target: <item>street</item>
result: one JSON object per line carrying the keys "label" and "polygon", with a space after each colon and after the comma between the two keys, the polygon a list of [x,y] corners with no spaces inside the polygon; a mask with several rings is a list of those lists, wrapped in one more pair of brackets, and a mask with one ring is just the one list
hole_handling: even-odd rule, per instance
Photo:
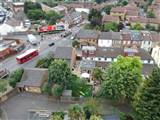
{"label": "street", "polygon": [[[51,52],[52,54],[55,51],[56,47],[61,46],[72,46],[72,40],[70,39],[71,35],[67,36],[68,37],[62,38],[61,39],[60,34],[49,34],[44,36],[44,40],[39,43],[41,44],[37,46],[33,46],[29,44],[31,43],[26,43],[26,47],[25,50],[32,48],[37,48],[39,51],[39,56],[36,57],[27,62],[22,64],[18,64],[16,60],[16,56],[22,54],[23,50],[22,52],[18,54],[8,58],[2,61],[2,66],[7,69],[11,72],[17,69],[18,68],[30,68],[35,66],[38,59],[39,59],[46,56],[47,54]],[[79,31],[80,28],[76,27],[71,28],[72,34],[74,34]],[[51,43],[54,42],[55,44],[54,46],[50,47],[49,48],[48,44]],[[22,38],[25,42],[27,38],[27,35],[25,39],[25,36],[22,36],[21,40]],[[39,41],[41,40],[40,36],[36,36]]]}

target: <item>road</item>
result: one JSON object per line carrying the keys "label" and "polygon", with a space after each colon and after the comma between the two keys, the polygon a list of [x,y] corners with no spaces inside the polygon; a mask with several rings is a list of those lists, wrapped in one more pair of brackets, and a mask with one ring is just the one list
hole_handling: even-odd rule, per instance
{"label": "road", "polygon": [[[27,62],[22,64],[18,64],[16,61],[16,56],[20,54],[22,54],[22,52],[14,56],[8,58],[3,61],[2,62],[3,67],[7,69],[11,72],[17,69],[18,68],[31,68],[35,66],[38,59],[39,59],[46,56],[49,52],[54,53],[55,49],[59,46],[68,46],[68,47],[72,45],[72,40],[70,39],[71,35],[67,36],[69,37],[62,38],[61,39],[60,34],[49,34],[44,36],[44,40],[39,43],[41,44],[37,47],[38,46],[33,46],[28,43],[27,44],[25,50],[28,49],[32,48],[36,48],[39,49],[39,56],[36,57]],[[72,34],[74,34],[78,31],[79,31],[80,28],[76,27],[71,28]],[[49,43],[53,42],[56,44],[54,46],[50,47],[48,45]],[[25,40],[26,40],[25,36],[22,36],[24,41]],[[36,36],[38,40],[39,39],[40,41],[40,36]]]}

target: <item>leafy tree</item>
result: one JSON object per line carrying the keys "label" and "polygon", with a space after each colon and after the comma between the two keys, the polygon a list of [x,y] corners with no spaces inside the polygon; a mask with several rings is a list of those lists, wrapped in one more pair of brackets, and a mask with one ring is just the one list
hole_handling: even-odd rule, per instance
{"label": "leafy tree", "polygon": [[44,68],[49,68],[49,67],[52,62],[53,60],[54,62],[54,58],[50,56],[49,56],[42,58],[38,60],[35,67]]}
{"label": "leafy tree", "polygon": [[78,46],[79,48],[80,43],[76,40],[75,39],[72,43],[72,46],[77,48]]}
{"label": "leafy tree", "polygon": [[80,95],[86,97],[88,97],[92,95],[92,90],[90,86],[88,85],[86,80],[82,79],[81,79],[75,75],[72,74],[70,79],[70,83],[68,84],[67,85],[67,89],[73,90],[72,91],[72,96],[79,97]]}
{"label": "leafy tree", "polygon": [[102,19],[102,17],[101,12],[95,9],[91,9],[91,10],[88,16],[88,20],[89,20],[92,26],[101,25]]}
{"label": "leafy tree", "polygon": [[27,16],[29,19],[36,20],[43,19],[45,15],[45,14],[42,10],[38,9],[34,9],[36,10],[30,10],[27,12]]}
{"label": "leafy tree", "polygon": [[145,80],[143,85],[142,87],[137,93],[134,98],[133,107],[135,114],[135,120],[143,120],[141,119],[148,120],[160,120],[160,89],[160,68],[155,68],[150,76]]}
{"label": "leafy tree", "polygon": [[152,11],[148,11],[147,13],[147,17],[150,18],[155,18],[156,17],[154,12]]}
{"label": "leafy tree", "polygon": [[109,67],[104,74],[104,82],[102,83],[101,90],[100,89],[101,96],[103,96],[111,99],[118,100],[122,102],[127,99],[128,100],[132,99],[137,89],[137,88],[141,82],[142,78],[141,74],[141,70],[142,66],[140,61],[139,58],[133,57],[125,57],[119,56],[117,59],[117,61],[112,63]]}
{"label": "leafy tree", "polygon": [[145,27],[147,30],[154,31],[156,30],[155,26],[153,26],[149,24],[148,23]]}
{"label": "leafy tree", "polygon": [[16,83],[19,82],[20,82],[23,72],[23,69],[17,69],[16,71],[12,72],[9,78],[9,82],[10,86],[15,87],[16,87]]}
{"label": "leafy tree", "polygon": [[62,16],[56,12],[54,11],[50,11],[46,13],[45,16],[45,17],[49,24],[55,24],[58,19],[62,18]]}
{"label": "leafy tree", "polygon": [[7,86],[8,84],[6,80],[4,80],[0,79],[0,93],[3,92],[5,92],[7,90]]}
{"label": "leafy tree", "polygon": [[140,23],[136,23],[132,28],[134,30],[143,30],[143,28]]}
{"label": "leafy tree", "polygon": [[54,112],[52,115],[52,120],[64,120],[64,113],[62,112]]}
{"label": "leafy tree", "polygon": [[45,82],[42,87],[41,89],[43,93],[50,95],[52,94],[51,88],[49,84],[47,83],[49,82]]}
{"label": "leafy tree", "polygon": [[57,84],[55,84],[52,88],[52,95],[54,95],[56,97],[60,97],[61,96],[63,91],[63,87]]}
{"label": "leafy tree", "polygon": [[70,83],[71,72],[69,67],[66,61],[60,60],[56,60],[52,62],[49,68],[49,84],[52,85],[53,85],[53,83],[61,85],[64,87],[66,87],[67,84],[71,84]]}
{"label": "leafy tree", "polygon": [[105,23],[104,26],[104,31],[111,31],[109,30],[114,31],[116,31],[114,32],[118,31],[118,24],[114,22],[108,22],[110,23]]}
{"label": "leafy tree", "polygon": [[110,14],[111,8],[112,10],[113,5],[109,5],[105,7],[101,10],[103,11],[107,14]]}
{"label": "leafy tree", "polygon": [[118,31],[122,30],[124,27],[124,25],[121,21],[118,25]]}
{"label": "leafy tree", "polygon": [[103,81],[102,75],[103,77],[103,73],[102,69],[101,69],[97,67],[95,68],[94,68],[92,73],[93,79],[101,81]]}
{"label": "leafy tree", "polygon": [[90,118],[90,120],[103,120],[101,116],[92,115]]}
{"label": "leafy tree", "polygon": [[27,14],[29,10],[34,10],[38,9],[42,10],[41,5],[40,4],[36,2],[37,3],[34,3],[30,1],[25,1],[24,6],[24,13],[26,13]]}
{"label": "leafy tree", "polygon": [[68,111],[69,111],[69,114],[68,114],[70,118],[70,120],[85,120],[85,117],[83,109],[80,105],[76,104],[71,106],[70,107]]}
{"label": "leafy tree", "polygon": [[128,3],[129,2],[125,0],[122,2],[122,6],[126,6]]}
{"label": "leafy tree", "polygon": [[96,102],[98,101],[93,98],[91,98],[87,100],[83,105],[83,109],[85,113],[86,119],[90,119],[91,115],[97,115],[101,113],[101,105],[100,107],[99,102]]}

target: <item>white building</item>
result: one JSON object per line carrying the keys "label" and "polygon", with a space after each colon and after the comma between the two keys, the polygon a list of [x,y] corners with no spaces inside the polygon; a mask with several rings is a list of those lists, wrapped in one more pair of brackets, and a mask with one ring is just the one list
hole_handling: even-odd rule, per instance
{"label": "white building", "polygon": [[155,61],[155,62],[158,66],[159,68],[160,66],[160,44],[157,45],[157,46],[152,49],[152,51],[151,55]]}
{"label": "white building", "polygon": [[111,32],[102,32],[99,38],[98,42],[98,46],[101,47],[111,47],[112,45],[112,36]]}

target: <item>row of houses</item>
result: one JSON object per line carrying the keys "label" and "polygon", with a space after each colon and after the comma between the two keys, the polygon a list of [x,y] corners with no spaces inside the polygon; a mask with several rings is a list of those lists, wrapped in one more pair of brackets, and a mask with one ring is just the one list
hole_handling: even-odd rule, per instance
{"label": "row of houses", "polygon": [[145,49],[146,51],[150,52],[154,46],[156,46],[160,41],[160,34],[156,32],[147,31],[143,31],[127,30],[123,30],[119,32],[101,32],[93,30],[85,30],[81,29],[76,35],[76,37],[80,43],[80,46],[92,45],[102,47],[120,47],[133,46],[133,45],[138,47],[139,48]]}
{"label": "row of houses", "polygon": [[[121,55],[122,56],[128,56],[132,57],[135,56],[139,57],[142,63],[142,75],[145,76],[149,75],[154,67],[156,67],[155,63],[153,59],[149,53],[142,49],[138,48],[133,48],[135,47],[129,48],[121,48],[105,47],[87,46],[83,46],[81,50],[81,52],[80,61],[77,58],[77,52],[78,52],[75,48],[69,47],[57,47],[53,55],[54,58],[57,59],[62,59],[67,61],[70,66],[72,70],[76,68],[73,66],[77,66],[78,73],[80,73],[80,76],[83,77],[87,78],[89,81],[92,80],[92,70],[96,67],[98,67],[102,69],[106,69],[110,64],[111,63],[117,61],[117,57]],[[23,75],[20,82],[17,85],[18,90],[21,91],[25,91],[32,92],[41,93],[41,88],[44,83],[48,78],[48,69],[30,68],[25,68],[24,71]],[[87,76],[81,76],[83,75],[89,75]],[[34,72],[34,76],[33,74]]]}

